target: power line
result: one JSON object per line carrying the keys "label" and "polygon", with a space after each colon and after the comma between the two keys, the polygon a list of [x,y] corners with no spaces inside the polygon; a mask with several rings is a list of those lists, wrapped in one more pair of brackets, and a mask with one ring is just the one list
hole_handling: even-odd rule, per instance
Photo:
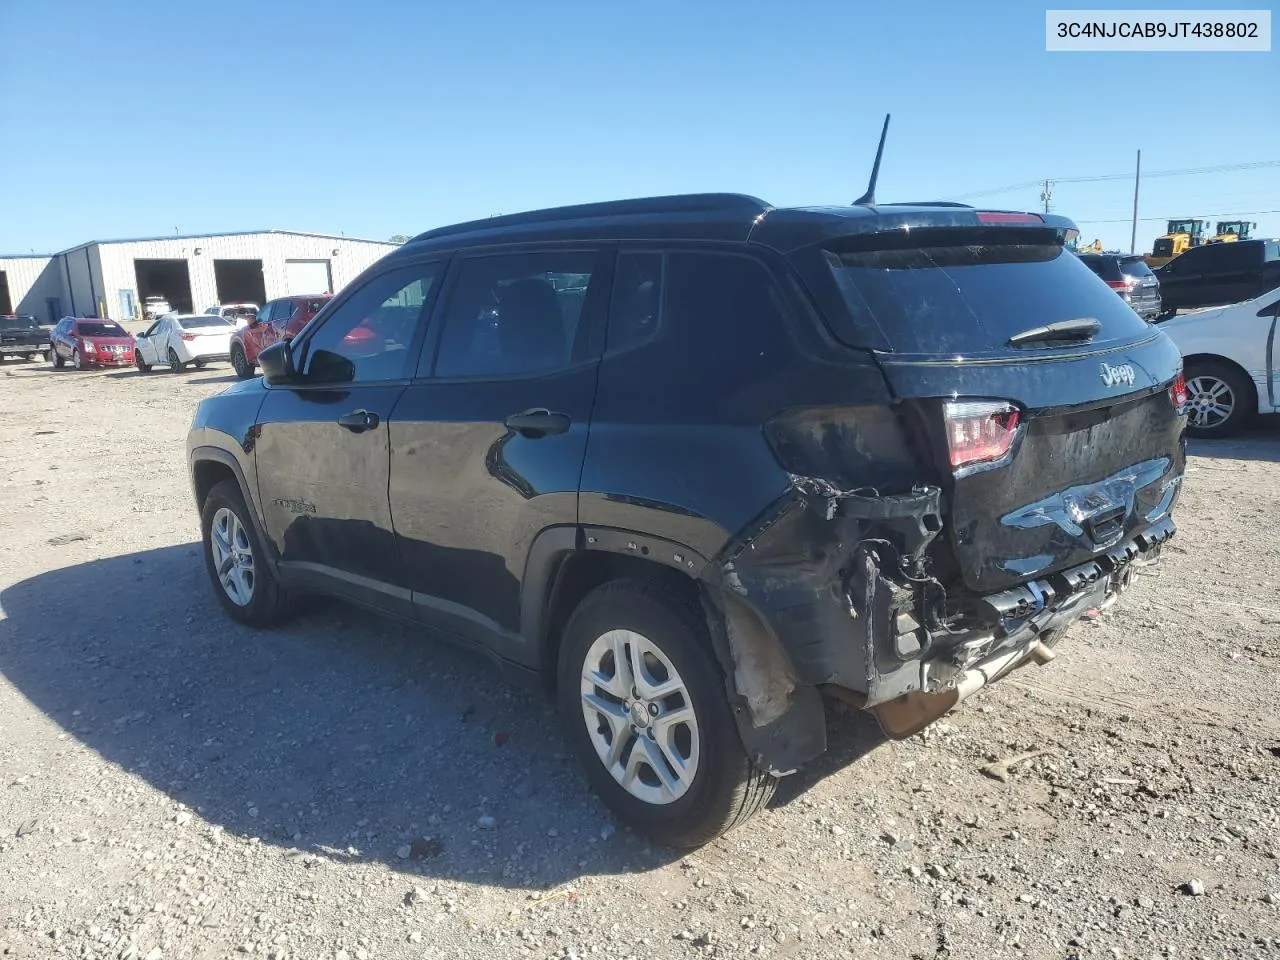
{"label": "power line", "polygon": [[[1200,215],[1194,219],[1210,219],[1220,217],[1243,217],[1274,214],[1280,214],[1280,209],[1257,211],[1208,213]],[[1086,220],[1072,220],[1077,224],[1098,224],[1127,223],[1131,222],[1132,218],[1127,217],[1120,219]],[[1160,217],[1137,218],[1139,222],[1153,222],[1166,221],[1176,218]]]}
{"label": "power line", "polygon": [[[1280,160],[1266,160],[1260,161],[1158,171],[1151,171],[1143,174],[1144,178],[1159,177],[1181,176],[1225,172],[1234,172],[1275,167],[1280,166]],[[1044,185],[1044,178],[1025,182],[952,196],[947,198],[951,200],[964,200],[1010,192]],[[1134,177],[1132,173],[1071,177],[1060,177],[1052,178],[1052,183],[1075,183],[1129,180]]]}

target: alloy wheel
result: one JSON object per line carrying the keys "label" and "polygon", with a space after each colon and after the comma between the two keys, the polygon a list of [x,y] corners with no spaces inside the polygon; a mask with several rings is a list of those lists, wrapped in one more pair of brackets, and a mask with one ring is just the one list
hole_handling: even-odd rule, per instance
{"label": "alloy wheel", "polygon": [[686,685],[673,663],[651,640],[631,630],[611,630],[597,638],[586,653],[581,676],[581,700],[583,717],[592,744],[601,763],[628,793],[647,804],[664,805],[680,799],[689,789],[697,773],[700,756],[699,723]]}
{"label": "alloy wheel", "polygon": [[255,568],[253,550],[247,529],[236,514],[230,508],[222,507],[215,513],[210,529],[210,549],[219,582],[230,600],[238,606],[246,606],[252,601],[255,584]]}
{"label": "alloy wheel", "polygon": [[1189,398],[1186,409],[1192,426],[1204,429],[1213,429],[1219,427],[1231,417],[1237,402],[1234,392],[1229,384],[1217,377],[1207,374],[1202,374],[1189,380],[1187,384]]}

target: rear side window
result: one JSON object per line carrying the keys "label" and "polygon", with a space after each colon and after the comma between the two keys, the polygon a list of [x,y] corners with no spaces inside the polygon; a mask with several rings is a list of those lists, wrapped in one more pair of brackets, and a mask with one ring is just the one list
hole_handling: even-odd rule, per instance
{"label": "rear side window", "polygon": [[648,252],[623,252],[618,256],[611,304],[607,343],[608,352],[614,353],[631,348],[651,340],[657,334],[660,318],[663,268],[663,254]]}
{"label": "rear side window", "polygon": [[[1149,327],[1127,304],[1097,280],[1075,254],[1058,244],[1021,231],[966,231],[963,236],[938,230],[937,245],[920,245],[920,238],[866,238],[853,248],[825,250],[826,261],[851,316],[830,318],[836,335],[856,346],[863,331],[877,328],[895,353],[934,357],[1023,353],[1006,345],[1013,335],[1054,322],[1091,318],[1102,324],[1091,344],[1128,340],[1146,335]],[[885,245],[866,248],[869,240]]]}
{"label": "rear side window", "polygon": [[593,250],[524,253],[471,258],[462,262],[443,312],[443,326],[434,372],[437,377],[475,376],[522,376],[549,372],[567,366],[585,347],[584,306],[598,256]]}

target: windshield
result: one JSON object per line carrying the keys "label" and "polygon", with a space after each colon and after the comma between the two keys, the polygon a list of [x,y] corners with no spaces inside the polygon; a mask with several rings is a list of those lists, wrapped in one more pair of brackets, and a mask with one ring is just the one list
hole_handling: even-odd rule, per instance
{"label": "windshield", "polygon": [[91,337],[128,337],[127,331],[115,323],[103,321],[83,321],[77,324],[77,331],[80,336]]}
{"label": "windshield", "polygon": [[1009,340],[1015,334],[1047,324],[1089,318],[1102,324],[1092,344],[1144,336],[1148,325],[1122,300],[1098,280],[1084,263],[1059,243],[1020,242],[1014,231],[967,232],[964,242],[954,242],[941,230],[938,246],[907,246],[921,239],[878,237],[893,249],[826,250],[826,259],[851,315],[848,333],[876,326],[896,353],[935,357],[1010,353]]}
{"label": "windshield", "polygon": [[230,321],[223,317],[216,315],[207,315],[191,316],[175,318],[179,326],[185,329],[202,328],[224,328],[231,325]]}

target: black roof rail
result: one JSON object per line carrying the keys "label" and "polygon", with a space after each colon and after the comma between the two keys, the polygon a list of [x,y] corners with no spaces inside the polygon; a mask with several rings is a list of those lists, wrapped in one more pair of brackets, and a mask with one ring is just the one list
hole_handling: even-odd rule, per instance
{"label": "black roof rail", "polygon": [[435,228],[413,237],[412,242],[503,227],[609,217],[689,213],[718,213],[757,216],[773,208],[764,201],[744,194],[720,193],[704,193],[642,198],[558,207],[498,216]]}

